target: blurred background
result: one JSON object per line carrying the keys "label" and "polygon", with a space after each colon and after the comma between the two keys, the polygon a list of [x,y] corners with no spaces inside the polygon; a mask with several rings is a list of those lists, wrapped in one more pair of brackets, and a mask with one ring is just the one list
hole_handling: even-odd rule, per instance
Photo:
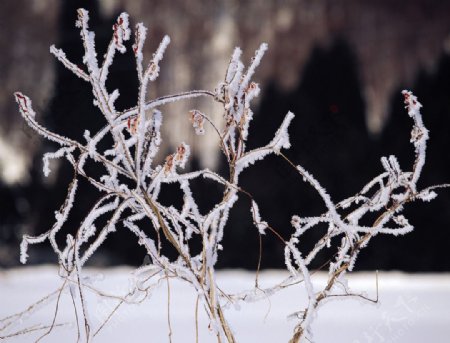
{"label": "blurred background", "polygon": [[[247,63],[261,42],[268,42],[269,49],[254,78],[261,85],[262,93],[253,107],[255,114],[250,132],[249,148],[264,145],[272,138],[288,109],[297,115],[290,129],[292,146],[287,155],[315,175],[336,202],[356,193],[370,180],[382,171],[380,156],[397,155],[403,169],[411,169],[414,158],[412,146],[409,142],[411,122],[405,111],[400,91],[405,88],[413,91],[423,105],[424,122],[430,131],[428,158],[420,183],[421,187],[450,181],[450,1],[413,0],[405,2],[382,0],[371,2],[352,0],[262,0],[258,1],[144,0],[3,0],[0,5],[0,267],[9,267],[19,264],[19,243],[23,234],[39,234],[50,229],[73,174],[68,163],[53,164],[52,174],[46,179],[42,173],[42,153],[55,150],[56,146],[41,139],[24,124],[13,98],[13,91],[20,90],[32,98],[38,121],[57,132],[81,141],[85,129],[93,130],[103,125],[102,117],[93,105],[88,85],[61,66],[49,53],[51,43],[62,49],[74,63],[82,64],[83,47],[75,25],[76,9],[82,7],[90,11],[90,28],[95,31],[98,51],[105,51],[116,16],[123,11],[129,12],[132,25],[142,21],[149,29],[145,52],[148,60],[164,35],[168,34],[172,41],[161,65],[160,78],[150,86],[149,98],[192,89],[213,89],[222,80],[234,46],[241,46]],[[375,237],[360,255],[357,265],[358,270],[450,271],[450,258],[446,252],[450,241],[450,191],[442,190],[434,202],[412,204],[405,209],[405,215],[417,229],[403,237]],[[242,187],[254,195],[263,216],[286,239],[292,231],[289,221],[293,213],[304,216],[317,215],[324,210],[318,195],[280,158],[270,157],[242,175]],[[221,108],[202,99],[163,107],[164,127],[162,159],[182,141],[190,143],[194,155],[187,170],[206,166],[226,176],[226,166],[221,158],[213,132],[196,138],[187,117],[188,110],[196,108],[210,115],[217,122],[221,122]],[[252,224],[248,200],[242,197],[233,210],[225,235],[218,267],[256,269],[259,253],[259,236]],[[124,264],[141,265],[146,252],[137,246],[135,237],[126,230],[118,230],[102,247],[90,262],[98,266]],[[137,98],[137,82],[133,55],[129,52],[116,57],[107,87],[120,89],[119,110],[134,106]],[[262,268],[280,268],[284,266],[283,244],[268,233],[263,239]],[[74,231],[95,200],[95,191],[82,184],[78,200],[64,231]],[[206,212],[221,194],[221,188],[200,179],[193,187],[201,211]],[[29,249],[30,264],[53,263],[57,260],[47,243]],[[177,203],[182,199],[177,189],[168,186],[162,193],[162,203]],[[304,238],[305,249],[311,246],[323,232],[319,227]],[[333,255],[330,251],[318,256],[316,268]]]}

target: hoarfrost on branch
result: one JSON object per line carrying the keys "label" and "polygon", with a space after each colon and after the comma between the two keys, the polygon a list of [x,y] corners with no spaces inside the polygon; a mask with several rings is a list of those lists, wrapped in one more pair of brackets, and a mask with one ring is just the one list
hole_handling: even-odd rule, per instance
{"label": "hoarfrost on branch", "polygon": [[[253,114],[250,103],[260,92],[259,85],[251,79],[269,46],[261,44],[247,69],[241,59],[242,49],[234,50],[223,80],[214,91],[194,90],[147,100],[148,89],[158,76],[165,51],[170,43],[169,37],[165,36],[150,61],[146,64],[143,51],[148,29],[141,23],[136,24],[132,49],[135,59],[139,89],[137,105],[119,113],[114,104],[120,95],[118,90],[109,91],[105,84],[116,52],[125,53],[131,36],[128,15],[122,12],[113,26],[112,37],[102,64],[98,61],[94,33],[89,30],[89,16],[87,10],[79,9],[77,23],[84,46],[83,68],[70,61],[62,50],[52,46],[49,51],[67,68],[91,86],[95,104],[104,116],[105,126],[97,132],[84,131],[85,143],[66,138],[45,128],[36,119],[31,100],[20,92],[14,93],[20,112],[29,126],[45,138],[58,144],[60,149],[44,155],[44,175],[50,174],[49,159],[65,158],[73,166],[74,174],[65,202],[55,216],[55,224],[45,233],[36,237],[25,235],[21,245],[21,262],[26,264],[29,246],[48,240],[58,257],[62,282],[59,292],[69,287],[77,313],[81,314],[77,323],[79,335],[85,341],[90,341],[104,326],[94,327],[89,318],[89,307],[83,294],[94,289],[83,277],[83,267],[111,234],[117,234],[119,226],[127,229],[136,236],[136,242],[145,248],[151,263],[134,270],[131,289],[120,301],[127,303],[140,302],[150,294],[149,290],[164,279],[178,278],[192,285],[210,320],[210,327],[221,341],[236,342],[222,309],[229,304],[263,299],[299,281],[303,281],[308,295],[308,306],[292,315],[297,321],[291,342],[312,342],[311,324],[321,303],[337,295],[362,296],[351,292],[344,275],[353,269],[359,252],[378,234],[402,235],[412,231],[413,227],[401,213],[406,204],[415,200],[430,201],[436,197],[434,189],[448,185],[432,186],[419,191],[417,184],[425,162],[428,133],[422,122],[419,102],[411,92],[403,91],[407,112],[413,121],[411,140],[415,154],[415,163],[409,171],[402,170],[395,156],[384,157],[380,160],[385,171],[369,182],[358,194],[336,203],[315,177],[302,167],[290,161],[282,152],[291,146],[288,131],[295,114],[288,112],[274,137],[267,145],[248,151],[246,145]],[[256,230],[262,235],[272,234],[283,241],[286,267],[292,276],[262,291],[265,297],[254,295],[258,284],[256,276],[255,289],[235,294],[226,294],[221,291],[215,277],[215,268],[230,211],[240,196],[250,198],[250,210]],[[292,166],[303,180],[311,185],[322,199],[325,209],[322,215],[313,217],[292,216],[292,235],[286,242],[270,224],[270,218],[263,219],[255,199],[239,185],[239,174],[270,154],[275,154]],[[163,139],[161,132],[164,116],[160,108],[167,103],[201,96],[223,104],[224,130],[206,114],[194,109],[185,118],[191,121],[195,134],[202,134],[207,130],[214,130],[220,140],[220,147],[229,165],[230,175],[228,180],[207,169],[183,173],[191,148],[183,142],[159,164],[155,163]],[[55,239],[76,203],[77,184],[83,177],[103,194],[87,214],[75,234],[67,234],[65,247],[59,247]],[[223,187],[223,197],[209,212],[201,213],[191,190],[191,181],[201,177],[211,179]],[[323,290],[315,287],[309,266],[320,250],[332,247],[337,251],[328,267],[328,282]],[[183,194],[184,203],[181,209],[163,205],[159,200],[161,186],[166,183],[177,183]],[[325,222],[329,229],[310,251],[301,251],[302,234]],[[104,166],[105,174],[96,178],[85,171],[84,166],[88,160]],[[162,244],[169,244],[177,251],[178,257],[172,261],[162,253]],[[203,248],[197,254],[191,251],[189,241],[199,237]],[[360,224],[368,213],[377,213],[377,219],[369,226]],[[3,330],[22,317],[23,313],[2,320]],[[114,142],[109,148],[103,150],[98,147],[107,136]],[[104,215],[110,217],[105,226],[96,223]],[[337,239],[340,243],[331,245]]]}

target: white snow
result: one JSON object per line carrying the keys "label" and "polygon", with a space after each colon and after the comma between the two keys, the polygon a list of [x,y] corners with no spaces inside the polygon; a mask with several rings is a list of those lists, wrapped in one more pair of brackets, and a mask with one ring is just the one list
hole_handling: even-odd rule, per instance
{"label": "white snow", "polygon": [[[366,301],[344,298],[327,302],[321,306],[312,326],[315,343],[338,342],[352,343],[379,342],[387,343],[400,342],[416,343],[423,342],[443,343],[448,341],[450,322],[450,274],[410,274],[379,272],[379,305],[374,305]],[[296,321],[288,321],[287,316],[303,308],[307,301],[304,285],[300,284],[278,292],[266,300],[229,306],[225,312],[238,342],[288,342]],[[150,298],[139,305],[122,305],[103,330],[94,338],[94,342],[168,342],[167,305],[167,283],[163,281]],[[60,284],[57,268],[52,266],[29,267],[0,271],[0,318],[24,310],[27,306],[56,289]],[[196,298],[195,291],[186,284],[175,280],[170,280],[170,312],[172,332],[172,342],[195,342],[195,325],[194,314]],[[97,287],[108,293],[122,294],[128,290],[131,268],[122,267],[102,270],[85,268],[83,274]],[[55,328],[42,342],[76,342],[77,333],[71,296],[67,292],[62,295],[56,323],[73,322],[68,326]],[[222,290],[230,292],[254,288],[254,273],[239,271],[220,271],[217,275],[217,281]],[[90,320],[95,330],[109,314],[119,301],[113,300],[102,300],[85,290],[86,299]],[[24,319],[19,326],[14,326],[5,331],[0,331],[1,336],[38,323],[45,325],[51,324],[57,297],[53,297],[49,303]],[[370,298],[376,297],[375,272],[348,274],[349,286],[354,291],[366,292]],[[207,317],[199,307],[199,343],[216,342],[216,338],[208,328]],[[273,285],[288,276],[287,272],[275,271],[261,272],[259,283],[261,288]],[[36,340],[42,332],[13,337],[7,342],[30,342]],[[326,281],[326,274],[316,273],[311,277],[316,290]],[[257,290],[255,298],[261,295]]]}

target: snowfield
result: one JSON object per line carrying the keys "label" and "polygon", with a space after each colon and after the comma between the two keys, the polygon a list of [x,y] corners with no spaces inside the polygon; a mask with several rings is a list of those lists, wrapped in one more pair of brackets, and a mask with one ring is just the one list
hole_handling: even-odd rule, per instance
{"label": "snowfield", "polygon": [[[379,272],[379,304],[350,298],[330,300],[320,308],[312,326],[316,342],[374,343],[417,342],[449,343],[450,333],[450,274],[410,274]],[[296,321],[287,319],[288,315],[305,307],[307,297],[302,283],[281,291],[270,298],[254,303],[241,303],[227,308],[226,315],[239,342],[288,342]],[[138,305],[122,305],[106,326],[95,337],[94,342],[169,342],[167,282],[162,282],[150,298]],[[23,310],[29,305],[58,288],[61,283],[54,266],[42,266],[0,271],[0,318]],[[196,294],[188,285],[173,279],[170,283],[170,314],[172,342],[196,342],[195,313]],[[131,268],[122,267],[102,270],[86,268],[83,273],[96,279],[94,286],[106,293],[123,294],[127,291]],[[56,327],[52,333],[40,342],[77,342],[77,333],[72,302],[69,292],[63,292],[56,323],[73,323]],[[218,271],[218,283],[224,292],[237,292],[254,287],[254,274],[246,271]],[[37,324],[47,325],[51,324],[56,303],[54,299],[21,322],[0,333],[3,336]],[[94,294],[87,294],[90,320],[96,330],[117,304],[118,300],[103,300]],[[376,273],[354,273],[349,276],[349,287],[356,292],[365,291],[369,298],[376,298]],[[214,334],[209,330],[206,316],[199,307],[199,342],[217,342]],[[266,271],[260,274],[260,287],[270,286],[282,280],[288,273],[280,271]],[[33,342],[46,331],[41,331],[6,339],[11,342]],[[314,274],[313,281],[314,286],[323,285],[327,274]]]}

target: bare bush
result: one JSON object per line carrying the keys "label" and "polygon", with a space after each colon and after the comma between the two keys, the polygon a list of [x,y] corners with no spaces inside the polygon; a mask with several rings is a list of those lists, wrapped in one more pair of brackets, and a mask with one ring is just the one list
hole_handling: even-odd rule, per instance
{"label": "bare bush", "polygon": [[[346,283],[346,273],[353,269],[359,252],[378,234],[401,235],[411,232],[414,228],[401,213],[405,205],[416,200],[429,201],[436,197],[435,189],[449,185],[430,186],[419,191],[417,184],[425,162],[428,133],[422,122],[420,111],[421,105],[411,92],[403,91],[407,111],[413,122],[411,138],[416,158],[410,171],[402,171],[395,156],[382,157],[383,172],[365,185],[359,193],[336,204],[317,180],[302,167],[289,160],[281,151],[290,147],[288,128],[295,115],[289,112],[271,141],[264,146],[249,151],[246,146],[252,116],[251,101],[260,93],[259,85],[251,80],[267,48],[266,44],[260,45],[247,70],[241,60],[241,49],[235,48],[224,78],[214,91],[198,90],[146,100],[148,86],[157,79],[164,53],[170,41],[169,36],[164,38],[148,64],[144,63],[143,48],[147,31],[142,23],[136,24],[133,44],[139,88],[138,103],[126,111],[117,111],[114,105],[119,96],[119,90],[109,91],[106,86],[109,69],[116,53],[124,53],[131,35],[127,13],[122,13],[114,24],[112,37],[101,65],[98,58],[93,34],[88,27],[88,12],[80,8],[77,23],[85,49],[82,67],[68,60],[64,52],[53,46],[49,50],[63,65],[91,86],[94,102],[105,118],[106,125],[96,132],[85,131],[83,143],[62,136],[49,130],[36,121],[31,99],[19,92],[15,95],[21,114],[31,128],[47,139],[59,144],[59,150],[44,155],[44,174],[49,175],[49,159],[64,158],[73,166],[73,179],[69,186],[66,199],[55,215],[55,223],[51,229],[39,236],[24,236],[21,245],[21,262],[26,264],[28,247],[48,240],[58,257],[62,285],[55,291],[23,312],[1,320],[0,333],[48,300],[54,299],[58,302],[64,289],[69,289],[77,316],[78,336],[83,341],[91,341],[114,314],[115,309],[101,326],[95,328],[89,319],[89,307],[84,293],[93,291],[102,296],[83,276],[83,266],[110,235],[115,234],[117,225],[122,225],[135,235],[137,243],[144,247],[150,259],[149,264],[136,269],[133,274],[133,286],[127,295],[119,297],[119,304],[140,302],[150,296],[151,290],[162,281],[174,278],[188,282],[198,295],[198,301],[203,305],[218,341],[236,342],[222,309],[230,303],[249,302],[264,299],[284,288],[303,281],[308,297],[308,305],[290,316],[298,320],[290,342],[312,342],[311,323],[322,303],[340,296],[365,296],[351,292]],[[216,282],[215,268],[229,214],[240,195],[251,199],[250,212],[259,235],[272,234],[285,245],[285,263],[290,276],[269,288],[259,289],[257,272],[254,289],[235,294],[225,294]],[[269,223],[262,219],[258,206],[252,196],[238,185],[241,173],[270,154],[275,154],[294,168],[300,177],[317,191],[325,206],[324,214],[313,217],[292,216],[293,233],[286,242]],[[166,103],[204,96],[223,105],[224,129],[199,110],[191,110],[182,120],[190,120],[196,134],[202,135],[206,129],[215,131],[220,141],[220,149],[228,162],[229,179],[207,169],[182,172],[191,152],[189,146],[183,142],[160,164],[154,163],[161,144],[162,107]],[[58,245],[56,238],[77,200],[77,187],[80,178],[86,179],[102,194],[73,235],[67,233],[65,246]],[[223,186],[223,196],[208,213],[201,213],[191,190],[191,181],[197,178],[207,178]],[[333,259],[328,266],[328,281],[324,289],[316,289],[312,282],[311,263],[319,252],[325,248],[336,249]],[[168,183],[176,183],[184,194],[182,208],[163,205],[159,200],[161,187]],[[301,251],[299,244],[304,233],[323,223],[329,227],[326,234],[318,240],[311,251]],[[87,162],[100,165],[105,173],[100,177],[91,176],[85,167]],[[32,330],[44,330],[43,336],[49,334],[56,325],[57,310],[52,323]],[[171,259],[163,253],[165,244],[177,251],[177,259]],[[201,252],[194,253],[189,244],[194,238],[202,242]],[[369,214],[371,218],[377,217],[370,226],[361,224]],[[97,227],[97,222],[106,216],[110,219],[104,227]],[[108,148],[101,149],[99,142],[113,141]],[[32,329],[24,329],[9,335],[23,334]]]}

